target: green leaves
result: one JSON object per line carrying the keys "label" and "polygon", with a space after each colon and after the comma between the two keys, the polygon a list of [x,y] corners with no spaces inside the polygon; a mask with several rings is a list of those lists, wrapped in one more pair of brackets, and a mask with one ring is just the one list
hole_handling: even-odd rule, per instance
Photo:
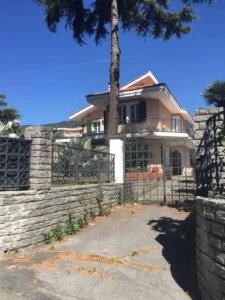
{"label": "green leaves", "polygon": [[225,81],[221,81],[217,80],[215,81],[214,81],[203,91],[202,95],[205,99],[208,105],[214,105],[217,107],[225,107]]}
{"label": "green leaves", "polygon": [[6,95],[2,94],[0,94],[0,106],[3,106],[1,107],[6,106],[7,106],[7,103],[5,101]]}
{"label": "green leaves", "polygon": [[[168,41],[174,35],[179,38],[184,34],[189,33],[193,28],[187,24],[198,18],[195,14],[195,10],[192,5],[200,3],[205,3],[212,4],[216,0],[180,0],[184,7],[178,12],[170,12],[170,0],[117,0],[118,4],[118,13],[121,26],[124,31],[132,31],[139,36],[146,37],[151,36],[156,39],[161,38]],[[48,27],[51,31],[56,32],[58,24],[63,20],[65,27],[72,30],[75,41],[80,45],[86,44],[84,39],[86,35],[93,36],[96,44],[98,44],[106,38],[109,33],[107,28],[111,21],[111,0],[96,0],[85,6],[86,2],[82,0],[34,0],[35,3],[44,6],[45,20]]]}
{"label": "green leaves", "polygon": [[5,108],[0,109],[0,121],[4,123],[6,123],[10,121],[12,121],[21,117],[16,108],[13,107],[9,108],[6,106],[8,105],[6,101],[5,102],[6,96],[7,95],[1,94],[0,95],[0,108],[3,107],[7,107]]}
{"label": "green leaves", "polygon": [[68,221],[67,219],[64,227],[62,224],[63,223],[59,221],[55,227],[54,227],[49,231],[43,234],[44,241],[42,241],[46,244],[49,244],[54,241],[60,241],[67,235],[72,235],[76,233],[77,231],[83,227],[84,227],[84,222],[83,218],[80,218],[76,220],[72,219],[71,214],[69,214]]}

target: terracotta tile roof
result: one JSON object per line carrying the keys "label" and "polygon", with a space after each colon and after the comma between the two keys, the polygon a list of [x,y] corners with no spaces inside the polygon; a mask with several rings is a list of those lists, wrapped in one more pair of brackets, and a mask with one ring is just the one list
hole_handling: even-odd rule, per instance
{"label": "terracotta tile roof", "polygon": [[[121,94],[123,92],[134,90],[137,90],[143,88],[143,89],[147,88],[151,88],[152,86],[152,88],[156,87],[165,86],[172,96],[176,102],[178,106],[182,109],[187,111],[190,116],[192,117],[190,113],[187,109],[182,108],[179,103],[166,84],[167,83],[157,83],[159,84],[147,85],[142,85],[138,86],[130,87],[126,89],[120,90]],[[88,95],[87,96],[87,97],[96,96],[99,94],[90,94]],[[109,94],[109,92],[101,92],[103,93],[99,93],[102,94]]]}
{"label": "terracotta tile roof", "polygon": [[[120,88],[120,91],[121,93],[127,91],[133,90],[137,90],[143,88],[155,87],[160,86],[166,86],[166,84],[164,83],[158,83],[160,84],[146,85],[142,84],[144,85],[142,85],[131,87],[121,90]],[[108,91],[106,92],[104,92],[92,94],[87,95],[87,97],[100,95],[105,94],[109,94],[110,92]]]}
{"label": "terracotta tile roof", "polygon": [[142,84],[142,85],[130,87],[122,90],[120,89],[121,92],[133,90],[139,89],[152,86],[156,86],[154,85],[146,85]]}
{"label": "terracotta tile roof", "polygon": [[[150,72],[147,72],[143,74],[132,80],[128,82],[124,85],[120,87],[120,91],[122,89],[124,90],[122,91],[130,90],[138,88],[141,88],[145,86],[144,84],[137,87],[138,86],[127,88],[128,89],[123,89],[124,87],[129,84],[148,74]],[[98,92],[94,94],[87,95],[87,96],[94,95],[99,95],[108,93],[108,91],[104,91],[102,92]]]}

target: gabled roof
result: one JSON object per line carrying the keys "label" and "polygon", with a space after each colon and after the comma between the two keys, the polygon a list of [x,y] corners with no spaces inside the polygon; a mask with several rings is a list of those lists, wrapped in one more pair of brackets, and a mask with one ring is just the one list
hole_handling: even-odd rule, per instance
{"label": "gabled roof", "polygon": [[93,105],[89,105],[85,107],[76,112],[69,117],[71,121],[72,120],[76,118],[76,119],[78,122],[80,118],[81,121],[83,116],[84,115],[88,113],[90,113],[96,110],[97,108]]}
{"label": "gabled roof", "polygon": [[120,86],[120,90],[122,90],[126,89],[130,87],[137,86],[141,86],[143,87],[149,85],[157,84],[159,83],[158,81],[150,71],[147,72],[139,76],[126,84],[121,87]]}
{"label": "gabled roof", "polygon": [[[120,91],[131,90],[131,89],[142,88],[147,86],[151,86],[159,84],[158,80],[155,77],[150,71],[147,72],[139,76],[131,81],[120,87]],[[94,95],[100,95],[108,93],[110,91],[105,91],[103,92],[99,92],[92,94],[87,95],[87,97]]]}
{"label": "gabled roof", "polygon": [[[148,92],[163,91],[168,94],[168,95],[173,102],[179,113],[187,115],[188,120],[193,123],[193,119],[191,115],[188,110],[182,108],[170,90],[165,83],[159,83],[157,84],[141,86],[136,86],[125,88],[127,89],[120,90],[119,96],[121,97],[130,96],[134,96],[132,95]],[[106,93],[86,95],[87,99],[87,100],[91,102],[96,100],[97,99],[103,99],[109,97],[110,92],[104,92]]]}
{"label": "gabled roof", "polygon": [[[170,95],[171,99],[180,112],[185,114],[188,115],[188,119],[192,121],[194,121],[193,120],[190,114],[187,110],[182,108],[165,83],[159,83],[158,81],[150,71],[148,71],[122,86],[121,88],[120,86],[120,96],[126,95],[127,93],[129,94],[141,90],[142,91],[149,91],[157,89],[162,88]],[[84,115],[93,111],[98,107],[92,104],[91,104],[75,113],[70,116],[71,121],[75,118],[77,119],[75,120],[81,120]],[[86,97],[88,101],[108,97],[109,93],[109,91],[105,91],[87,95]],[[97,104],[91,101],[89,102],[92,103]]]}

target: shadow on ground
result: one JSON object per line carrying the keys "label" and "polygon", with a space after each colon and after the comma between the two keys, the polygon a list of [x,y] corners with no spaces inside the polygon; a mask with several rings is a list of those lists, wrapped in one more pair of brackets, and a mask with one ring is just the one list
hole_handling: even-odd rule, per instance
{"label": "shadow on ground", "polygon": [[[175,220],[171,218],[166,217],[162,217],[157,220],[151,220],[148,224],[155,230],[159,232],[159,234],[156,239],[163,247],[162,253],[164,258],[167,260],[170,265],[172,275],[174,279],[181,288],[186,292],[187,292],[192,299],[197,300],[199,299],[197,291],[196,264],[196,245],[195,241],[196,235],[196,231],[195,214],[192,209],[189,215],[185,220]],[[183,208],[182,205],[177,204],[175,208]]]}

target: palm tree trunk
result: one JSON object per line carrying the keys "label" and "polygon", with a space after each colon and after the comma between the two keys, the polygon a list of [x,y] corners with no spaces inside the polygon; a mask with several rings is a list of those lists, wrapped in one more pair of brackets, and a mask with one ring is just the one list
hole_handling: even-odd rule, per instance
{"label": "palm tree trunk", "polygon": [[120,59],[119,36],[119,29],[118,25],[119,21],[118,12],[118,7],[117,0],[112,0],[111,9],[111,55],[110,78],[110,103],[109,107],[108,130],[108,136],[116,135],[118,132],[118,111],[119,91],[120,66]]}

